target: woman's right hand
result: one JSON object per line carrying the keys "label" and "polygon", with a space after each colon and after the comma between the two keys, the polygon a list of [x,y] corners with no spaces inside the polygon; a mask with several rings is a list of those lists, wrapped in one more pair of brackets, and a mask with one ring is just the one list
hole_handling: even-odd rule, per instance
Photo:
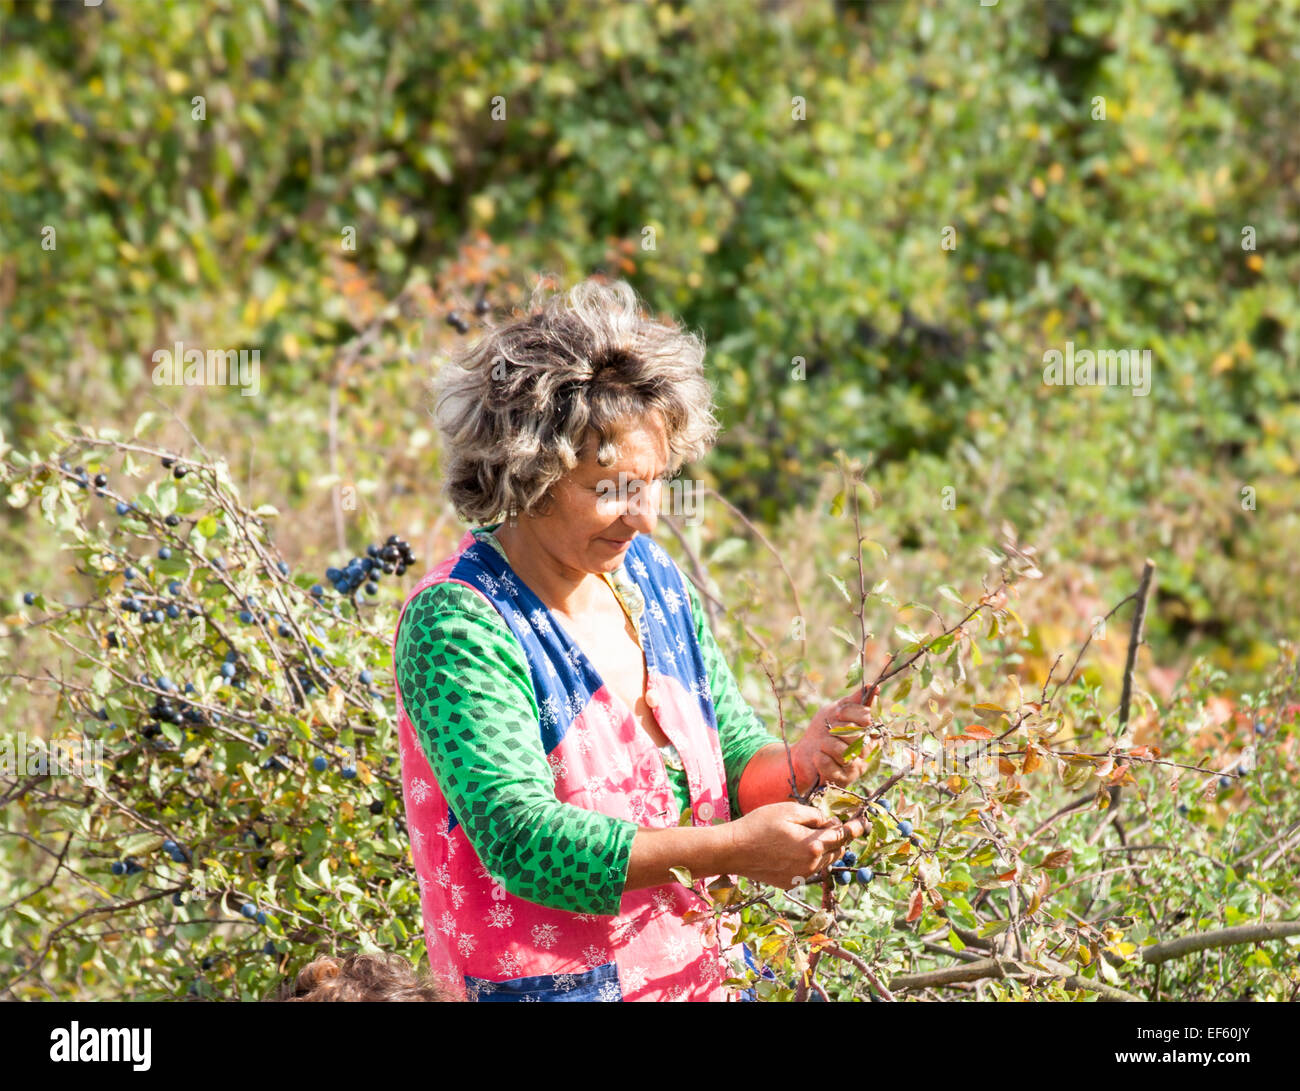
{"label": "woman's right hand", "polygon": [[764,805],[726,825],[733,838],[734,873],[770,885],[787,889],[809,879],[839,858],[853,839],[861,836],[865,830],[865,820],[859,819],[846,824],[837,819],[825,817],[813,807],[791,802]]}

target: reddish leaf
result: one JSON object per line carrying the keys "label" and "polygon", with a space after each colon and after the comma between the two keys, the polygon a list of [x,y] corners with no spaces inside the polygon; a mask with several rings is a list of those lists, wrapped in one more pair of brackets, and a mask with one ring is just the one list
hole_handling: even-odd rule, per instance
{"label": "reddish leaf", "polygon": [[1067,848],[1056,850],[1049,854],[1042,862],[1039,866],[1045,869],[1054,869],[1067,866],[1072,858],[1072,850]]}
{"label": "reddish leaf", "polygon": [[915,921],[921,916],[923,908],[923,892],[920,888],[912,892],[906,919],[908,923]]}
{"label": "reddish leaf", "polygon": [[991,739],[995,737],[994,732],[985,726],[977,724],[972,724],[963,729],[968,736],[978,739]]}

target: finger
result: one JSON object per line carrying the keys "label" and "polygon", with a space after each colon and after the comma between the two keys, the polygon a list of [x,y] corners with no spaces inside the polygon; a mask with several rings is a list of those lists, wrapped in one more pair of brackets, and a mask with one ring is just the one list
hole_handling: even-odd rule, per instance
{"label": "finger", "polygon": [[828,747],[819,753],[814,761],[814,768],[825,779],[841,785],[852,782],[862,776],[866,768],[865,759],[857,756],[845,762],[844,756],[848,749],[847,743],[833,749]]}
{"label": "finger", "polygon": [[802,804],[790,804],[790,809],[788,813],[790,820],[799,825],[811,828],[822,828],[836,821],[827,817],[818,809]]}
{"label": "finger", "polygon": [[864,836],[867,828],[867,819],[863,818],[856,818],[844,824],[845,833],[848,841],[857,840]]}
{"label": "finger", "polygon": [[849,699],[851,703],[861,704],[865,706],[871,704],[878,692],[879,687],[878,683],[873,683],[868,686],[865,682]]}
{"label": "finger", "polygon": [[846,704],[837,710],[832,719],[832,724],[848,722],[868,726],[872,724],[872,718],[868,709],[863,704]]}
{"label": "finger", "polygon": [[852,740],[847,740],[834,736],[829,736],[821,742],[819,755],[838,765],[846,752],[852,744]]}

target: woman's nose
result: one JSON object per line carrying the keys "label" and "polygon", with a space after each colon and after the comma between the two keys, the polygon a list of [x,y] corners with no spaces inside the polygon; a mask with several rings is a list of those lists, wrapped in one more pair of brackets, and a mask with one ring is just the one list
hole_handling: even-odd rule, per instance
{"label": "woman's nose", "polygon": [[652,483],[649,487],[634,488],[630,491],[623,518],[629,527],[646,534],[652,533],[657,523],[660,495],[660,487],[658,483]]}

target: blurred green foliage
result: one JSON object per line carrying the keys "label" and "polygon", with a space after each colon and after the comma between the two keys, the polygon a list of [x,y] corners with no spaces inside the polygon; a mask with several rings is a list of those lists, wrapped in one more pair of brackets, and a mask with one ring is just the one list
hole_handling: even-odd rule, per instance
{"label": "blurred green foliage", "polygon": [[[1300,89],[1285,74],[1300,40],[1297,5],[1272,3],[882,4],[537,4],[115,3],[91,8],[47,2],[1,4],[0,293],[0,400],[9,436],[52,416],[105,418],[135,410],[147,387],[151,351],[174,342],[260,348],[268,374],[264,397],[188,399],[185,418],[199,431],[273,427],[322,410],[330,363],[358,326],[338,283],[359,276],[385,297],[456,258],[459,244],[483,231],[505,252],[476,278],[518,280],[534,269],[630,276],[647,299],[705,332],[726,432],[707,468],[733,502],[770,523],[813,495],[832,450],[872,454],[906,540],[950,547],[1009,515],[1030,535],[1068,512],[1078,533],[1060,548],[1098,564],[1156,551],[1185,636],[1208,634],[1242,651],[1290,611],[1294,569],[1281,557],[1297,528],[1297,251]],[[1049,387],[1041,382],[1043,352],[1069,341],[1083,348],[1150,348],[1155,359],[1153,392]],[[268,454],[288,488],[319,449],[319,433]],[[398,434],[418,429],[418,409],[388,385],[375,391]],[[955,488],[958,508],[941,509],[935,485]],[[1283,563],[1284,572],[1254,571],[1250,556]],[[1242,511],[1240,486],[1256,489],[1258,509]]]}

